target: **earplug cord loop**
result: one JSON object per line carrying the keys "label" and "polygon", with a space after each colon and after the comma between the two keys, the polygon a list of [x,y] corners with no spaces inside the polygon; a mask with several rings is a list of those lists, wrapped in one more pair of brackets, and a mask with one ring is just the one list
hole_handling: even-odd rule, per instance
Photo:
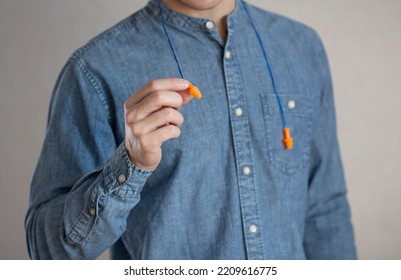
{"label": "earplug cord loop", "polygon": [[[267,53],[260,36],[255,24],[248,10],[247,5],[244,0],[240,0],[248,17],[256,35],[259,43],[261,47],[267,68],[268,72],[270,76],[273,88],[277,101],[280,111],[283,124],[283,133],[284,137],[283,141],[286,149],[292,149],[293,144],[289,128],[287,128],[287,123],[280,97],[277,90],[274,77],[273,72],[268,59]],[[180,75],[183,80],[184,78],[176,53],[166,28],[161,0],[158,1],[161,19],[163,29],[174,58]],[[200,100],[202,96],[198,88],[193,86],[190,83],[189,89],[189,93]]]}

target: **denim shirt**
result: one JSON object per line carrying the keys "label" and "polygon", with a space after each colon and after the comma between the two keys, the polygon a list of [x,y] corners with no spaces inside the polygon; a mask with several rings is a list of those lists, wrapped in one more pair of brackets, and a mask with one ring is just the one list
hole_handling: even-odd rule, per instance
{"label": "denim shirt", "polygon": [[331,79],[323,46],[316,33],[304,25],[249,5],[248,9],[259,31],[267,51],[294,143],[293,150],[285,150],[282,140],[282,120],[261,49],[241,1],[237,1],[236,8],[227,18],[228,38],[225,44],[210,20],[186,16],[163,6],[166,25],[186,79],[192,82],[202,90],[203,98],[184,105],[180,110],[185,119],[179,138],[162,144],[162,161],[154,171],[142,170],[131,163],[124,146],[124,102],[150,80],[180,76],[162,28],[157,0],[151,0],[145,7],[95,38],[72,55],[61,72],[53,93],[44,143],[31,186],[30,202],[25,224],[30,257],[36,259],[93,259],[111,247],[111,257],[117,259],[351,259],[356,257],[353,232],[337,138]]}

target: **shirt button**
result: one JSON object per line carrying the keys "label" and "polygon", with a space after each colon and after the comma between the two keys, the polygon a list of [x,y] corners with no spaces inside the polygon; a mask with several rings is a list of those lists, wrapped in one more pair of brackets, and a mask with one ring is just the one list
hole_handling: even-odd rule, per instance
{"label": "shirt button", "polygon": [[235,109],[235,115],[239,117],[243,115],[243,111],[242,108],[239,107]]}
{"label": "shirt button", "polygon": [[90,215],[92,215],[92,216],[96,214],[96,209],[94,208],[90,208],[89,211]]}
{"label": "shirt button", "polygon": [[290,109],[294,109],[296,106],[296,102],[294,100],[290,100],[288,103],[288,108]]}
{"label": "shirt button", "polygon": [[205,24],[205,25],[207,29],[211,29],[214,28],[215,25],[214,24],[212,21],[207,21]]}
{"label": "shirt button", "polygon": [[226,59],[230,59],[231,57],[231,52],[230,51],[226,51],[225,53],[225,57]]}
{"label": "shirt button", "polygon": [[250,167],[246,166],[242,168],[244,169],[242,170],[244,175],[248,175],[252,172],[251,171]]}
{"label": "shirt button", "polygon": [[126,179],[126,176],[123,174],[122,174],[118,176],[118,182],[121,183],[125,183]]}
{"label": "shirt button", "polygon": [[256,233],[258,229],[256,225],[253,224],[249,226],[249,232],[254,234],[255,233]]}

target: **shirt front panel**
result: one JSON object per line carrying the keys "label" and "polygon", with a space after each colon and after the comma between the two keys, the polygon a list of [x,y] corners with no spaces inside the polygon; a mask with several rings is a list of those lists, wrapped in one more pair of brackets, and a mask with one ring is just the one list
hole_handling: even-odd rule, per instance
{"label": "shirt front panel", "polygon": [[[294,31],[291,24],[270,14],[252,8],[251,12],[260,29],[261,36],[266,39],[269,54],[284,105],[291,101],[296,101],[296,111],[285,108],[290,126],[294,131],[295,149],[287,152],[281,142],[282,124],[270,79],[263,61],[260,47],[241,5],[237,3],[237,8],[229,18],[229,36],[226,46],[222,45],[216,30],[207,28],[206,19],[196,19],[180,15],[164,7],[167,27],[186,79],[192,82],[201,89],[203,96],[202,100],[194,100],[180,109],[185,119],[180,138],[163,143],[163,156],[160,165],[148,179],[141,193],[141,202],[132,209],[121,241],[130,257],[140,259],[255,259],[304,258],[302,246],[304,221],[306,208],[308,153],[313,113],[310,109],[319,95],[319,83],[312,70],[316,55],[308,50],[309,46],[297,41],[308,36],[303,28]],[[106,89],[107,101],[112,110],[112,121],[115,127],[116,144],[124,140],[124,113],[122,103],[149,80],[170,77],[178,77],[178,70],[162,29],[160,18],[155,1],[151,1],[146,8],[130,19],[132,26],[111,40],[103,42],[95,48],[85,50],[83,57]]]}

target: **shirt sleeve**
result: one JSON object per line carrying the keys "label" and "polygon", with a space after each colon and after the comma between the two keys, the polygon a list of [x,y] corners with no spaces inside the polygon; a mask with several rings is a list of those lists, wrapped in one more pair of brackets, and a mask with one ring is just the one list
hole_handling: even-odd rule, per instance
{"label": "shirt sleeve", "polygon": [[350,208],[346,197],[347,191],[344,177],[336,131],[336,124],[332,85],[330,73],[327,58],[322,43],[316,34],[317,42],[317,48],[316,53],[319,59],[319,67],[317,67],[323,84],[321,94],[319,110],[311,144],[311,162],[309,182],[308,205],[305,228],[304,243],[305,254],[308,259],[356,259],[356,254],[353,230],[350,217]]}
{"label": "shirt sleeve", "polygon": [[94,259],[116,242],[125,230],[127,219],[131,209],[139,202],[141,190],[152,171],[141,170],[132,164],[129,159],[123,143],[116,143],[109,105],[100,83],[79,57],[73,56],[66,65],[59,77],[52,97],[44,143],[31,185],[30,202],[25,222],[29,253],[32,259]]}

